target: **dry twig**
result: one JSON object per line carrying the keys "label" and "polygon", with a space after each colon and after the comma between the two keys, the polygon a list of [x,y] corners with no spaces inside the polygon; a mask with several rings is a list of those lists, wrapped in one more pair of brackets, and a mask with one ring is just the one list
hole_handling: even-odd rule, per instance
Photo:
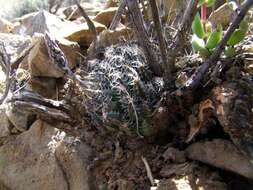
{"label": "dry twig", "polygon": [[[11,66],[10,57],[7,53],[4,43],[1,44],[3,52],[1,54],[2,59],[3,63],[2,65],[1,63],[2,68],[5,72],[6,76],[5,85],[5,89],[4,93],[0,99],[0,103],[1,105],[6,98],[8,94],[9,93],[11,80],[10,79],[10,72]],[[4,68],[5,66],[5,70]]]}
{"label": "dry twig", "polygon": [[155,184],[155,183],[151,170],[149,165],[145,157],[142,157],[142,160],[145,166],[147,173],[147,175],[149,179],[152,186],[156,185]]}
{"label": "dry twig", "polygon": [[170,72],[173,72],[175,68],[175,60],[183,50],[187,41],[188,36],[190,29],[191,24],[195,15],[197,11],[197,5],[198,1],[196,0],[190,0],[188,3],[181,22],[178,30],[175,36],[176,36],[176,38],[174,42],[170,47],[171,51],[168,52],[168,63],[170,63],[170,71],[165,70],[164,76],[165,74],[165,78],[169,78]]}
{"label": "dry twig", "polygon": [[88,57],[93,57],[95,54],[97,46],[98,35],[94,24],[91,20],[88,15],[85,11],[80,4],[78,0],[75,0],[75,2],[81,14],[84,18],[86,20],[87,24],[93,35],[93,41],[91,45],[92,46],[89,52],[90,54],[89,53]]}
{"label": "dry twig", "polygon": [[171,72],[171,63],[168,62],[167,57],[167,50],[166,43],[162,30],[161,20],[160,19],[157,5],[155,0],[149,0],[152,12],[153,19],[158,36],[160,50],[163,61],[164,66],[166,69],[168,74],[172,73]]}
{"label": "dry twig", "polygon": [[117,11],[113,18],[113,19],[109,28],[110,30],[114,30],[116,28],[120,21],[121,17],[125,10],[126,4],[126,0],[122,0],[122,1],[119,6]]}
{"label": "dry twig", "polygon": [[149,65],[151,69],[157,76],[161,76],[162,74],[162,70],[161,66],[158,61],[158,59],[155,53],[154,52],[152,47],[146,30],[145,30],[143,18],[138,5],[137,0],[127,0],[127,5],[129,9],[130,15],[136,31],[136,35],[139,43],[143,50],[148,61]]}

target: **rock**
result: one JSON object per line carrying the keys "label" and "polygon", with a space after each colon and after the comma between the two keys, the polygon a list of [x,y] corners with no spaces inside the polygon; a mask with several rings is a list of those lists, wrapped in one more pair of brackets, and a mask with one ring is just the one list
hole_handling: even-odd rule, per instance
{"label": "rock", "polygon": [[118,190],[131,190],[136,189],[136,186],[132,181],[123,179],[118,179],[114,181],[115,182],[110,183],[109,187],[101,187],[101,184],[99,189],[107,188],[108,189],[115,189],[116,186]]}
{"label": "rock", "polygon": [[113,0],[107,0],[105,6],[105,8],[116,7],[117,7],[118,4],[117,1]]}
{"label": "rock", "polygon": [[65,133],[58,130],[46,123],[38,119],[29,130],[17,136],[16,138],[0,147],[0,180],[4,186],[10,189],[21,190],[33,189],[46,190],[59,190],[57,189],[66,190],[86,190],[97,189],[91,184],[95,182],[87,169],[89,160],[91,156],[91,149],[85,144],[73,137],[68,137]]}
{"label": "rock", "polygon": [[[58,78],[63,76],[63,74],[53,63],[48,54],[47,49],[43,35],[37,35],[37,36],[33,38],[33,42],[34,46],[30,52],[28,58],[28,62],[30,73],[32,76],[37,77],[51,77]],[[80,50],[78,44],[73,42],[68,41],[64,39],[61,39],[57,38],[60,47],[64,53],[68,61],[69,65],[69,66],[72,70],[76,64],[77,58],[76,53],[81,51]],[[24,62],[20,67],[21,68],[25,68],[27,67]]]}
{"label": "rock", "polygon": [[232,141],[236,146],[251,162],[253,164],[253,127],[253,114],[252,110],[253,104],[253,86],[251,76],[247,77],[243,77],[239,68],[237,67],[231,67],[226,73],[226,81],[230,81],[222,84],[214,88],[211,95],[216,112],[217,118],[225,133],[229,135]]}
{"label": "rock", "polygon": [[33,48],[30,52],[28,58],[28,64],[31,76],[35,76],[53,77],[57,78],[65,76],[64,75],[54,64],[50,58],[48,52],[47,53],[47,48],[44,40],[43,35],[41,35],[33,38],[34,42],[33,42],[35,46]]}
{"label": "rock", "polygon": [[[27,36],[24,37],[24,36],[9,34],[0,33],[0,43],[4,42],[6,51],[10,59],[11,64],[13,64],[19,60],[26,52],[29,48],[31,43],[31,38]],[[0,47],[0,51],[2,51],[1,49]]]}
{"label": "rock", "polygon": [[[74,28],[72,28],[71,32],[70,30],[66,32],[63,35],[65,38],[69,40],[74,42],[78,42],[78,44],[82,47],[89,47],[91,43],[93,40],[93,33],[90,31],[88,26],[87,23],[83,23],[85,24],[81,24]],[[106,29],[107,28],[103,25],[96,22],[93,22],[95,26],[97,32],[99,33]]]}
{"label": "rock", "polygon": [[198,169],[200,170],[199,172],[195,171],[193,171],[194,173],[181,176],[174,177],[167,179],[165,178],[159,181],[158,186],[155,190],[226,190],[228,189],[226,184],[221,180],[217,174],[213,172],[199,167]]}
{"label": "rock", "polygon": [[95,182],[94,178],[89,170],[87,170],[90,161],[91,151],[90,147],[80,141],[75,141],[74,138],[65,138],[56,149],[55,152],[56,157],[62,167],[63,172],[64,171],[68,181],[69,189],[74,190],[86,190],[97,189],[95,186]]}
{"label": "rock", "polygon": [[47,190],[56,190],[58,189],[65,190],[69,189],[63,172],[55,157],[49,148],[49,144],[53,136],[56,132],[54,128],[39,120],[33,124],[30,130],[21,134],[14,140],[7,143],[0,148],[0,180],[6,187],[10,189],[21,190],[34,189]]}
{"label": "rock", "polygon": [[77,60],[78,54],[79,53],[81,52],[80,47],[78,44],[78,43],[70,41],[66,39],[62,38],[57,38],[57,39],[59,46],[64,53],[69,63],[69,66],[71,69],[75,67],[78,59]]}
{"label": "rock", "polygon": [[[78,10],[76,5],[73,5],[71,6],[59,9],[58,14],[62,14],[66,16],[64,17],[69,20],[74,20],[82,16],[79,10]],[[93,3],[83,2],[81,5],[89,16],[95,16],[100,10],[101,12],[102,7]]]}
{"label": "rock", "polygon": [[195,163],[185,162],[187,163],[181,164],[165,164],[161,171],[160,170],[160,175],[164,178],[160,181],[159,181],[157,190],[204,190],[202,189],[211,190],[224,190],[228,189],[226,184],[223,181],[216,169],[211,168],[206,166]]}
{"label": "rock", "polygon": [[101,11],[97,14],[93,20],[106,26],[109,27],[112,20],[115,14],[118,9],[118,7],[111,7],[106,9],[105,9]]}
{"label": "rock", "polygon": [[37,93],[46,98],[55,99],[57,94],[56,79],[57,78],[45,77],[31,77],[31,78],[28,84],[29,85],[29,89],[34,92]]}
{"label": "rock", "polygon": [[167,177],[171,177],[173,175],[179,175],[177,176],[184,175],[186,173],[190,173],[192,170],[192,165],[188,163],[182,163],[180,164],[166,164],[161,170],[159,174],[163,177],[165,178]]}
{"label": "rock", "polygon": [[1,120],[0,127],[0,139],[8,136],[11,134],[11,128],[7,115],[5,114],[5,110],[4,108],[0,108],[0,122]]}
{"label": "rock", "polygon": [[169,160],[175,163],[182,163],[186,162],[185,154],[184,151],[180,151],[172,147],[169,147],[163,154],[163,159],[164,157],[165,161]]}
{"label": "rock", "polygon": [[47,31],[51,34],[56,37],[62,37],[61,33],[63,33],[67,30],[72,30],[73,27],[76,27],[76,24],[72,23],[72,22],[61,19],[54,15],[49,13],[49,12],[43,10],[33,13],[31,13],[24,17],[21,17],[19,26],[15,27],[14,32],[15,34],[28,35],[32,36],[36,33],[40,33],[44,34],[46,30]]}
{"label": "rock", "polygon": [[188,158],[202,162],[220,168],[236,173],[248,178],[253,179],[253,166],[247,158],[241,153],[237,150],[237,149],[230,141],[218,139],[208,142],[198,142],[191,145],[186,149],[186,154]]}
{"label": "rock", "polygon": [[234,2],[230,2],[235,6],[231,6],[227,3],[225,3],[219,7],[219,8],[212,12],[208,19],[212,24],[215,28],[216,27],[220,24],[225,28],[226,27],[230,24],[233,18],[233,16],[235,13],[234,11],[237,7]]}
{"label": "rock", "polygon": [[18,131],[23,132],[27,130],[28,130],[29,126],[29,118],[31,118],[31,116],[30,114],[18,111],[12,104],[13,103],[9,103],[6,105],[5,112],[5,113],[9,120],[12,124]]}
{"label": "rock", "polygon": [[10,33],[12,30],[14,26],[12,23],[5,19],[0,17],[0,32],[3,33]]}
{"label": "rock", "polygon": [[125,40],[127,41],[131,39],[133,35],[133,33],[131,29],[126,27],[121,27],[123,28],[117,28],[114,30],[105,30],[100,33],[99,37],[98,44],[97,46],[102,47],[107,47],[113,45],[114,45],[121,42],[121,41]]}

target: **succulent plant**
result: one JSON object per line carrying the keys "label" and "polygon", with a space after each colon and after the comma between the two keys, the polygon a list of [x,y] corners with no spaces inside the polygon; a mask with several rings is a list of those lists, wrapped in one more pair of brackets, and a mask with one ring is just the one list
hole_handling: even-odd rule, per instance
{"label": "succulent plant", "polygon": [[[212,30],[212,27],[210,23],[206,19],[206,8],[209,7],[213,6],[215,2],[215,0],[199,0],[198,2],[198,6],[201,6],[201,15],[197,13],[192,23],[192,30],[193,34],[191,42],[194,51],[199,53],[202,57],[207,58],[205,57],[211,56],[210,55],[221,40],[222,39],[223,29],[221,25],[217,25],[219,26],[217,28]],[[244,19],[240,24],[238,28],[233,33],[227,43],[224,53],[226,57],[231,57],[235,55],[235,50],[234,46],[241,42],[245,37],[247,33],[249,25],[247,19]],[[231,2],[227,2],[228,4],[232,6],[236,6],[235,4]]]}

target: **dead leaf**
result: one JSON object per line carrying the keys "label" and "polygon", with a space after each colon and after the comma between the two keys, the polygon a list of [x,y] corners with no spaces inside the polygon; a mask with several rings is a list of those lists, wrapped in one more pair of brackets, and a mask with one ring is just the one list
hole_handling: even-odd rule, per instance
{"label": "dead leaf", "polygon": [[188,136],[188,138],[186,142],[189,143],[199,132],[201,128],[202,126],[203,128],[203,124],[210,115],[210,112],[206,111],[208,110],[212,110],[212,113],[215,109],[213,105],[213,102],[209,99],[208,99],[201,102],[200,103],[198,108],[198,112],[197,116],[193,115],[193,114],[189,116],[188,122],[190,126],[190,132]]}

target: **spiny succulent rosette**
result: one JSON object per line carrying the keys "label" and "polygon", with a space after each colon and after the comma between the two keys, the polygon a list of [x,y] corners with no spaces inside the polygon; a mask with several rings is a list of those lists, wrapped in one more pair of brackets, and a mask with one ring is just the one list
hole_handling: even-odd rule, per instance
{"label": "spiny succulent rosette", "polygon": [[[206,21],[206,7],[210,7],[214,5],[215,1],[213,0],[201,0],[199,1],[199,5],[201,8],[201,16],[198,12],[194,19],[192,25],[192,31],[193,33],[191,41],[192,47],[195,52],[199,53],[199,55],[205,58],[209,57],[212,53],[222,38],[224,33],[222,25],[218,25],[215,29],[207,19]],[[246,34],[247,34],[248,29],[248,25],[247,18],[241,22],[239,26],[233,33],[227,43],[225,48],[224,55],[227,57],[231,57],[235,55],[236,54],[234,46],[235,46],[240,43],[244,39]],[[228,6],[235,11],[238,8],[235,2],[226,2],[230,5]]]}
{"label": "spiny succulent rosette", "polygon": [[123,44],[106,48],[105,52],[104,59],[91,64],[87,75],[84,80],[90,85],[89,96],[90,98],[85,99],[85,105],[94,120],[100,120],[108,129],[118,129],[124,126],[126,130],[139,133],[139,135],[145,135],[143,131],[147,131],[143,127],[148,127],[146,123],[148,115],[151,113],[151,109],[160,98],[163,88],[163,82],[161,78],[154,77],[148,66],[144,54],[136,43],[130,42],[132,43]]}

